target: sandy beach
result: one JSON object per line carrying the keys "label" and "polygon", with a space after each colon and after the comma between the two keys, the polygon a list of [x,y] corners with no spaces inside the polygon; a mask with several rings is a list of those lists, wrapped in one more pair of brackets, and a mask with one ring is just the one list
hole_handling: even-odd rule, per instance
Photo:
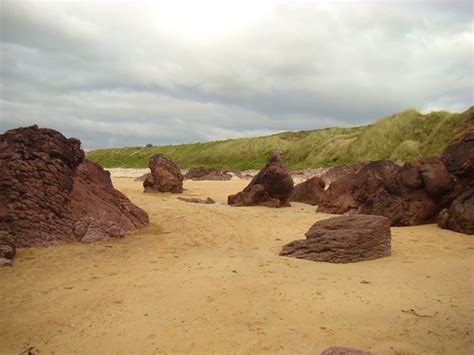
{"label": "sandy beach", "polygon": [[231,207],[226,205],[227,195],[240,191],[249,181],[185,181],[183,196],[210,197],[218,202],[213,205],[190,204],[179,200],[172,194],[143,194],[142,183],[133,180],[134,174],[114,173],[113,185],[150,214],[150,227],[129,233],[125,238],[92,244],[72,244],[47,248],[19,249],[13,267],[0,269],[1,294],[0,303],[0,354],[18,354],[33,347],[41,353],[133,354],[164,353],[236,354],[316,354],[333,345],[357,347],[378,354],[472,354],[474,350],[474,241],[473,237],[441,229],[434,225],[392,228],[392,257],[344,265],[313,262],[278,256],[281,246],[292,240],[304,238],[304,234],[314,222],[331,216],[316,213],[313,206],[293,202],[290,208],[274,209],[262,207]]}

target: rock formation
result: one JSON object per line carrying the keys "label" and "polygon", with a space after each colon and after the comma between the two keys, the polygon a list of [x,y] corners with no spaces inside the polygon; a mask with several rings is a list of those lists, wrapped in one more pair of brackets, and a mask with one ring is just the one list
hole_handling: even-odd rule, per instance
{"label": "rock formation", "polygon": [[148,222],[148,214],[129,201],[127,197],[113,188],[109,173],[96,164],[84,159],[84,153],[80,146],[80,141],[74,138],[67,138],[57,131],[49,129],[40,129],[36,126],[9,130],[0,136],[0,230],[8,232],[17,247],[45,246],[76,241],[91,241],[123,235],[125,231],[146,226]]}
{"label": "rock formation", "polygon": [[290,200],[292,201],[304,203],[312,205],[318,205],[320,201],[324,194],[325,190],[324,189],[325,185],[322,179],[317,176],[315,176],[295,186],[292,194]]}
{"label": "rock formation", "polygon": [[321,173],[320,177],[326,186],[328,187],[335,181],[344,177],[355,174],[360,171],[360,169],[367,163],[361,162],[356,163],[348,164],[332,167]]}
{"label": "rock formation", "polygon": [[164,192],[181,193],[183,190],[183,176],[180,170],[172,159],[162,154],[156,154],[149,159],[149,167],[151,171],[151,175],[147,176],[143,184],[146,192]]}
{"label": "rock formation", "polygon": [[358,215],[351,215],[349,216],[340,216],[316,222],[307,232],[305,240],[298,240],[291,242],[283,247],[280,255],[293,257],[315,261],[319,261],[335,263],[345,263],[354,262],[379,258],[391,255],[391,242],[390,219],[380,216]]}
{"label": "rock formation", "polygon": [[291,177],[283,163],[283,159],[281,153],[272,153],[263,169],[255,176],[244,190],[234,195],[228,196],[228,204],[236,206],[253,206],[258,205],[270,207],[282,207],[289,206],[289,201],[294,185],[293,181]]}
{"label": "rock formation", "polygon": [[470,235],[474,235],[474,188],[470,188],[457,197],[451,204],[449,208],[441,210],[438,216],[437,221],[440,228],[453,230],[454,231]]}

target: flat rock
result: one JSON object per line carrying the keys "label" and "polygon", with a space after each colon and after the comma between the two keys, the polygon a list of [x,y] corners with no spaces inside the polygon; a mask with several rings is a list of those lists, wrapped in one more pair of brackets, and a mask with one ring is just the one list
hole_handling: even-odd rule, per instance
{"label": "flat rock", "polygon": [[162,154],[156,154],[150,158],[148,165],[152,173],[146,177],[143,183],[145,191],[151,193],[164,192],[181,193],[183,190],[183,175],[178,167],[172,159]]}
{"label": "flat rock", "polygon": [[346,216],[339,216],[316,222],[307,232],[305,240],[298,240],[291,242],[283,247],[280,255],[293,257],[315,261],[319,261],[337,263],[345,263],[376,259],[391,255],[391,241],[390,220],[382,216],[356,215],[350,215]]}

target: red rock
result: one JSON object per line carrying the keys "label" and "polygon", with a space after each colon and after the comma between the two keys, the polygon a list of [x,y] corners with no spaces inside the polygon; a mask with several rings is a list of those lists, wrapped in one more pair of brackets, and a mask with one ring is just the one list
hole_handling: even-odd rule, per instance
{"label": "red rock", "polygon": [[[456,142],[447,146],[441,154],[441,158],[446,166],[447,170],[452,174],[459,176],[470,174],[470,175],[474,174],[474,131],[465,135]],[[474,120],[474,116],[470,118]]]}
{"label": "red rock", "polygon": [[356,162],[358,163],[347,164],[333,167],[328,169],[324,172],[320,176],[325,185],[325,186],[329,186],[335,181],[342,178],[347,176],[356,174],[366,163],[362,162]]}
{"label": "red rock", "polygon": [[0,229],[9,232],[18,247],[44,246],[79,241],[84,237],[74,233],[76,223],[84,218],[89,218],[102,229],[108,232],[101,236],[107,238],[115,236],[116,232],[110,232],[110,224],[114,224],[120,235],[128,230],[143,227],[148,224],[148,215],[129,201],[123,194],[113,188],[109,173],[97,165],[84,159],[84,153],[80,147],[80,141],[74,138],[68,139],[58,132],[50,129],[40,129],[36,126],[7,131],[0,136]]}
{"label": "red rock", "polygon": [[236,206],[253,206],[258,205],[270,207],[282,207],[289,206],[289,201],[293,188],[294,184],[291,177],[283,163],[283,159],[281,153],[272,153],[263,169],[253,178],[249,184],[243,191],[236,194],[228,196],[228,204]]}
{"label": "red rock", "polygon": [[324,194],[324,188],[325,186],[323,181],[319,176],[315,176],[295,186],[292,194],[290,200],[292,201],[304,203],[312,205],[318,205],[321,199]]}
{"label": "red rock", "polygon": [[454,231],[470,235],[474,235],[474,188],[470,188],[457,197],[452,203],[448,209],[444,209],[439,213],[437,221],[440,228],[453,230]]}
{"label": "red rock", "polygon": [[335,263],[345,263],[376,259],[391,255],[391,242],[390,219],[380,216],[358,215],[350,215],[348,216],[340,216],[316,222],[308,231],[305,235],[307,239],[293,241],[283,247],[280,255],[315,261],[319,261]]}
{"label": "red rock", "polygon": [[339,347],[332,347],[325,350],[320,354],[323,355],[372,355],[372,353],[371,352],[367,352],[353,348]]}
{"label": "red rock", "polygon": [[156,154],[149,159],[149,167],[152,173],[145,180],[143,184],[146,192],[164,192],[181,193],[183,190],[183,176],[180,170],[172,159],[162,154]]}

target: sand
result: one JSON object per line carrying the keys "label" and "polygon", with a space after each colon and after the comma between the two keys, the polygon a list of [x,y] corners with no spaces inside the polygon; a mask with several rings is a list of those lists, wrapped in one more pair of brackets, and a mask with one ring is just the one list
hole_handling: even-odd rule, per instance
{"label": "sand", "polygon": [[315,354],[332,345],[350,346],[372,351],[377,354],[470,354],[474,353],[473,304],[474,238],[428,225],[392,229],[393,255],[387,258],[345,265],[313,262],[277,256],[282,245],[292,240],[303,238],[307,229],[316,221],[331,216],[314,213],[314,207],[294,202],[291,208],[275,209],[260,207],[231,208],[225,204],[227,195],[239,191],[248,181],[202,182],[186,181],[183,196],[210,197],[219,202],[213,206],[181,202],[173,194],[143,194],[141,184],[130,177],[114,177],[114,185],[150,214],[151,224],[149,228],[129,233],[125,238],[88,245],[73,244],[41,249],[20,249],[12,267],[0,269],[1,294],[0,305],[0,354],[19,353],[33,346],[42,353],[133,354],[160,353],[253,354],[262,353]]}

